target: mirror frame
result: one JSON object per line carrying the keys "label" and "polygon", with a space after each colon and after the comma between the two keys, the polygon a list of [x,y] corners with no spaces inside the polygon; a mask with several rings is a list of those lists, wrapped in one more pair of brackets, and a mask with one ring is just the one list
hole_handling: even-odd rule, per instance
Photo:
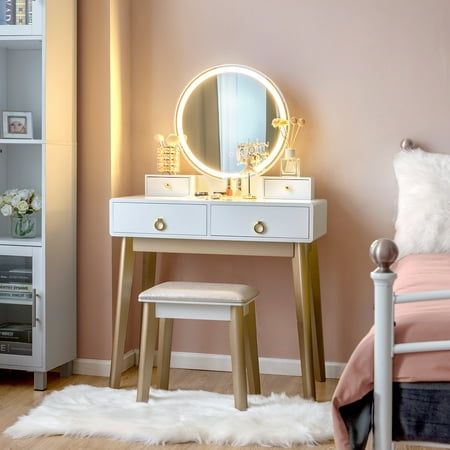
{"label": "mirror frame", "polygon": [[[190,164],[197,170],[204,174],[217,178],[231,178],[235,179],[244,177],[246,174],[239,172],[223,172],[209,167],[196,157],[194,153],[189,146],[183,128],[183,114],[187,103],[193,91],[204,81],[214,76],[225,73],[238,73],[249,76],[262,84],[271,94],[276,104],[279,113],[278,117],[289,120],[289,114],[287,104],[280,90],[272,80],[262,73],[257,70],[247,66],[232,64],[225,64],[212,67],[202,72],[189,82],[183,91],[177,103],[175,115],[175,131],[180,140],[180,146],[184,155]],[[262,174],[271,168],[281,155],[286,143],[286,137],[280,132],[277,140],[272,150],[267,158],[261,163],[256,166],[256,173]]]}

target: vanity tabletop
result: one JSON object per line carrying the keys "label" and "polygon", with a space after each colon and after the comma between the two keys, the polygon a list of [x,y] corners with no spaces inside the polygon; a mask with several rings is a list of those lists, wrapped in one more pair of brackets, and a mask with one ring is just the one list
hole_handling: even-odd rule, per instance
{"label": "vanity tabletop", "polygon": [[216,200],[208,197],[170,197],[137,195],[135,196],[116,197],[111,199],[111,202],[138,203],[158,203],[165,204],[169,203],[178,204],[224,204],[253,205],[258,206],[269,205],[274,206],[281,205],[285,206],[289,205],[294,206],[307,206],[312,207],[326,204],[327,200],[323,199],[303,200],[279,199],[271,199],[259,198],[255,199],[235,198],[233,197],[229,199],[225,197]]}

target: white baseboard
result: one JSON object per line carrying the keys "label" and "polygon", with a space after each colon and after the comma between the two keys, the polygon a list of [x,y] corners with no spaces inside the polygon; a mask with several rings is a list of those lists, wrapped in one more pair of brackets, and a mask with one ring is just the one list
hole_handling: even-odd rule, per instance
{"label": "white baseboard", "polygon": [[[184,352],[172,352],[171,361],[171,367],[175,368],[205,370],[216,371],[231,371],[231,359],[229,355],[211,354]],[[260,371],[263,374],[301,376],[300,360],[291,359],[259,357]],[[82,359],[76,359],[74,362],[74,373],[77,374],[97,376],[109,376],[111,360]],[[333,362],[326,362],[326,378],[337,379],[341,376],[346,363]],[[137,364],[139,351],[137,350],[131,350],[124,355],[123,371]]]}
{"label": "white baseboard", "polygon": [[[111,361],[107,360],[91,359],[80,358],[73,361],[73,373],[75,374],[95,376],[109,377],[110,373]],[[131,350],[124,354],[123,367],[123,371],[124,371],[136,365],[136,350]]]}

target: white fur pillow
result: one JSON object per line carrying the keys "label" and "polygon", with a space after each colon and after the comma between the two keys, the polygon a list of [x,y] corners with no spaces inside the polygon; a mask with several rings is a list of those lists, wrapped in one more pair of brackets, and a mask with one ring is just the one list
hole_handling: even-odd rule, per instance
{"label": "white fur pillow", "polygon": [[394,168],[399,188],[398,209],[397,219],[395,224],[396,230],[395,241],[399,248],[400,256],[405,256],[409,254],[426,253],[443,253],[450,252],[450,155],[431,153],[427,153],[420,149],[410,151],[403,151],[397,154],[394,160]]}

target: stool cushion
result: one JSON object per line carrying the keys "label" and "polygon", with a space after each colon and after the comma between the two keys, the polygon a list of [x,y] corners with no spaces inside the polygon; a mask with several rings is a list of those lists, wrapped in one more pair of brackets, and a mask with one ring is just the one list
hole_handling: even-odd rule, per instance
{"label": "stool cushion", "polygon": [[154,303],[162,302],[185,303],[234,304],[238,305],[247,303],[254,299],[259,293],[255,288],[242,284],[215,283],[199,282],[181,282],[173,281],[159,284],[144,291],[139,294],[139,301]]}

